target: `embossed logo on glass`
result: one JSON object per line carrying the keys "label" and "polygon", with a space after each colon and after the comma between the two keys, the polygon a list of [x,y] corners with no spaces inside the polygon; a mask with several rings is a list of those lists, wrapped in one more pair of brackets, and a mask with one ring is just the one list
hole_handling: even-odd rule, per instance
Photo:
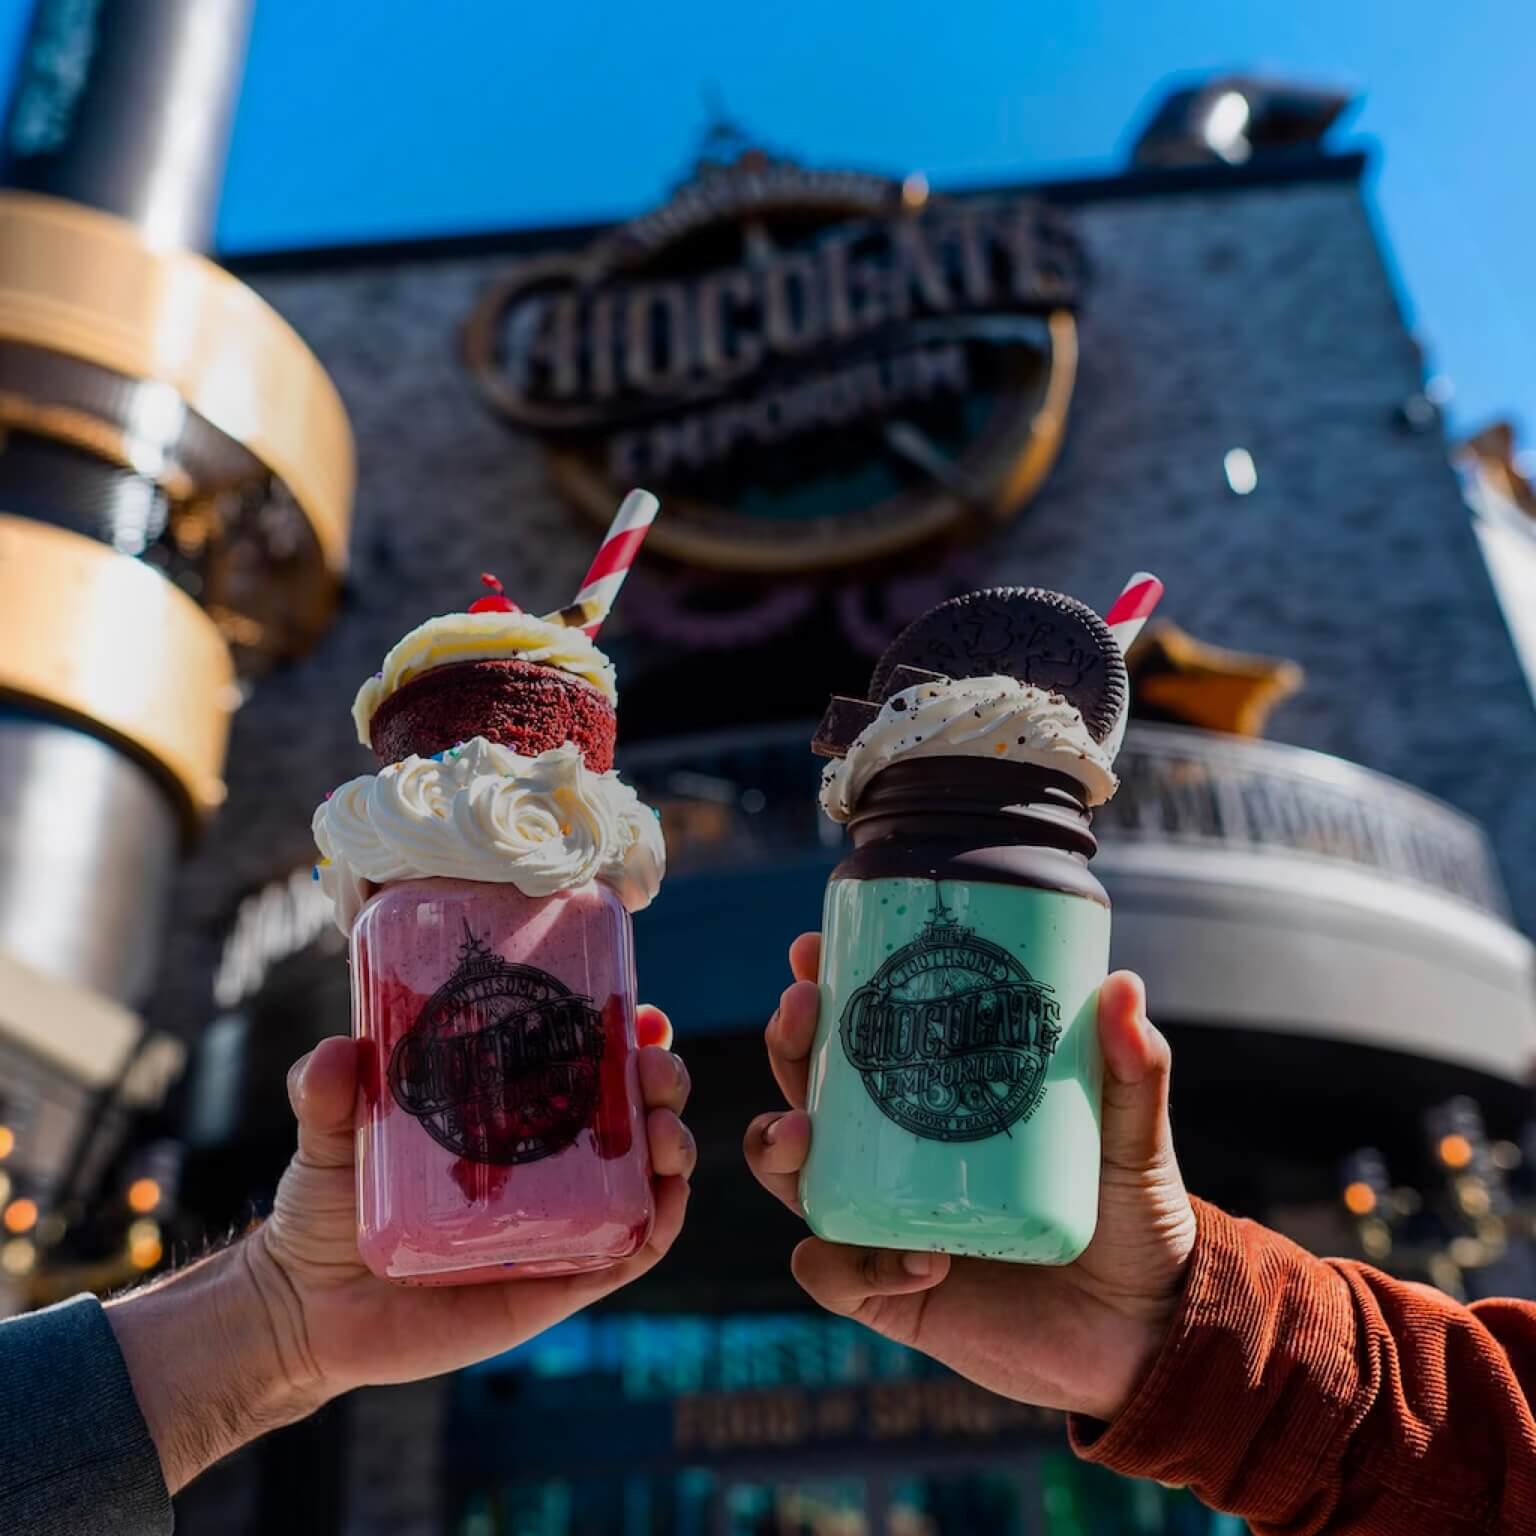
{"label": "embossed logo on glass", "polygon": [[957,922],[934,886],[934,911],[916,939],[890,955],[871,980],[850,997],[840,1020],[840,1038],[845,1055],[860,1073],[870,1096],[886,1116],[919,1137],[950,1142],[973,1141],[1004,1133],[1034,1113],[1043,1095],[1047,1065],[1060,1037],[1059,1006],[1050,987],[1034,980],[1015,954]]}
{"label": "embossed logo on glass", "polygon": [[466,926],[458,963],[450,978],[431,996],[391,1054],[388,1075],[393,1099],[440,1144],[458,1156],[479,1163],[506,1165],[533,1162],[566,1149],[593,1120],[599,1101],[605,1025],[591,1001],[540,969],[503,960]]}

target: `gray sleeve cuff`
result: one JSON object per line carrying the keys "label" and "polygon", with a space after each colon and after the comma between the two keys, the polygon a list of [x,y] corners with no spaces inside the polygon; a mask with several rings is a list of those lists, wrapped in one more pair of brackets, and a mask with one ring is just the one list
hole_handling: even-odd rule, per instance
{"label": "gray sleeve cuff", "polygon": [[132,1389],[127,1370],[102,1306],[94,1297],[85,1296],[0,1324],[0,1530],[11,1536],[78,1536],[84,1532],[129,1536],[168,1536],[173,1527],[171,1506],[157,1454]]}

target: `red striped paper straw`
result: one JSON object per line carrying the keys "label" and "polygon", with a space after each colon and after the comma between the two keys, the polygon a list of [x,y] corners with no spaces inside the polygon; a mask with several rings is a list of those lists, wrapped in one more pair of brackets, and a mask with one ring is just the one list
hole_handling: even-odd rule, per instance
{"label": "red striped paper straw", "polygon": [[625,497],[585,577],[572,606],[582,610],[582,629],[593,638],[607,617],[645,537],[659,510],[658,498],[645,490],[634,489]]}
{"label": "red striped paper straw", "polygon": [[1130,578],[1104,618],[1123,656],[1128,651],[1160,600],[1164,590],[1163,582],[1149,572],[1138,572]]}

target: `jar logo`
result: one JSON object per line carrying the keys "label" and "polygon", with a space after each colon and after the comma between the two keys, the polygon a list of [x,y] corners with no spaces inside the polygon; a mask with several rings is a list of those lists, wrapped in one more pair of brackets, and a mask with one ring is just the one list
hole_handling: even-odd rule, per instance
{"label": "jar logo", "polygon": [[605,1026],[593,1004],[541,969],[505,961],[469,932],[468,925],[455,972],[430,998],[391,1054],[387,1078],[395,1101],[444,1148],[474,1163],[506,1165],[533,1162],[565,1150],[594,1119],[599,1102]]}
{"label": "jar logo", "polygon": [[1035,981],[1013,953],[958,923],[942,903],[935,884],[933,913],[917,938],[893,954],[848,1001],[839,1026],[843,1051],[883,1114],[918,1137],[961,1143],[1003,1134],[1034,1113],[1044,1093],[1046,1069],[1060,1036],[1059,1009],[1050,987]]}
{"label": "jar logo", "polygon": [[915,544],[970,516],[985,523],[1012,515],[1047,471],[1061,437],[1075,369],[1075,310],[1083,257],[1060,211],[1029,197],[930,198],[925,185],[857,174],[811,171],[747,150],[731,164],[708,163],[663,206],[573,253],[535,258],[511,267],[486,293],[465,327],[465,355],[490,403],[517,426],[544,436],[555,481],[581,506],[607,521],[616,490],[641,482],[665,495],[668,511],[647,547],[713,569],[776,571],[842,566]]}

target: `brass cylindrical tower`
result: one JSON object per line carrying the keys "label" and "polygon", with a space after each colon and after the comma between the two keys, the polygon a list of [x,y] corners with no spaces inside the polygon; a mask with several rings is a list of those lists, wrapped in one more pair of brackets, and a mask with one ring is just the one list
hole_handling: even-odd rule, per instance
{"label": "brass cylindrical tower", "polygon": [[250,20],[252,0],[39,0],[0,145],[0,1119],[15,1136],[8,1179],[26,1179],[43,1198],[68,1167],[81,1172],[79,1128],[143,1045],[136,1011],[151,984],[174,863],[224,797],[222,774],[230,717],[247,685],[272,661],[304,652],[328,623],[345,554],[354,473],[351,431],[338,395],[308,348],[262,300],[199,252],[209,241]]}

